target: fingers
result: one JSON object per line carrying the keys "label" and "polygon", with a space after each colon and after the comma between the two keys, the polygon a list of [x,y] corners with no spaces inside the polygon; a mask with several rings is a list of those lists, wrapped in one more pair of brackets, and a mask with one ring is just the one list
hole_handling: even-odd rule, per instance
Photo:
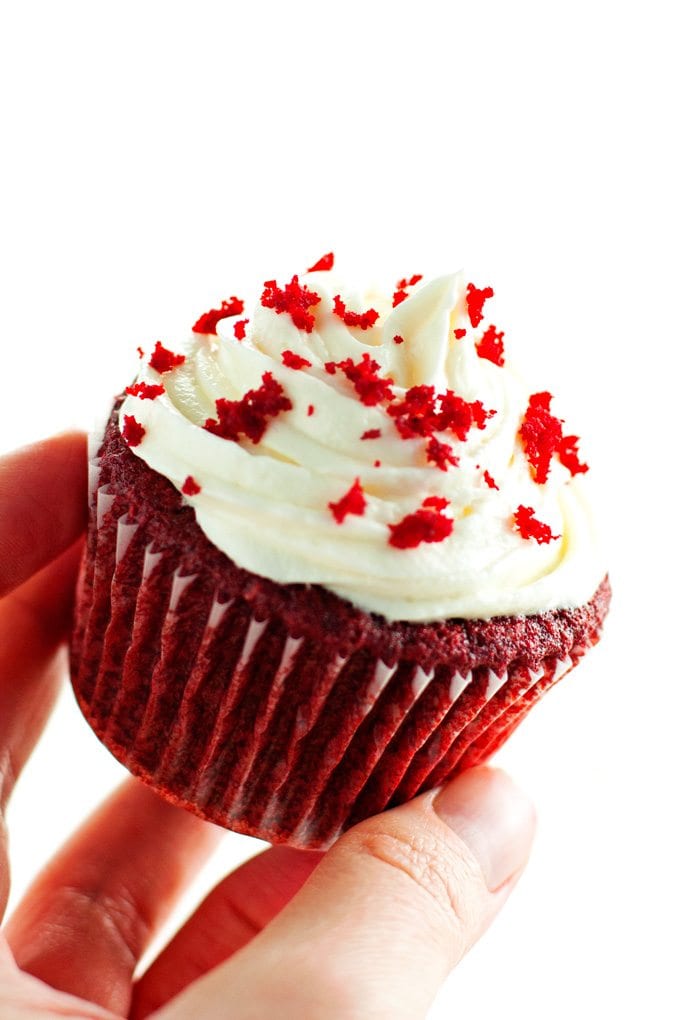
{"label": "fingers", "polygon": [[440,984],[500,909],[526,862],[534,828],[533,810],[505,774],[483,767],[465,773],[440,792],[433,792],[355,827],[332,848],[297,896],[262,933],[234,957],[194,983],[155,1015],[160,1020],[198,1016],[205,1020],[227,1016],[236,1018],[323,1016],[325,1020],[355,1016],[413,1020],[424,1016]]}
{"label": "fingers", "polygon": [[0,601],[0,812],[4,808],[14,784],[50,712],[63,670],[55,656],[70,627],[73,594],[80,553],[80,541],[33,577]]}
{"label": "fingers", "polygon": [[86,516],[87,465],[85,435],[78,433],[66,433],[23,448],[0,458],[0,597],[19,585],[69,547],[84,529]]}
{"label": "fingers", "polygon": [[166,803],[140,783],[130,780],[111,796],[50,863],[31,888],[5,928],[8,940],[19,967],[55,988],[86,999],[118,1014],[127,1015],[130,1001],[132,975],[139,958],[158,926],[162,923],[179,892],[213,848],[224,831]]}
{"label": "fingers", "polygon": [[130,1017],[134,1020],[141,1020],[174,996],[187,985],[226,959],[248,942],[266,926],[295,895],[323,857],[323,853],[276,846],[267,850],[248,861],[216,886],[135,986]]}

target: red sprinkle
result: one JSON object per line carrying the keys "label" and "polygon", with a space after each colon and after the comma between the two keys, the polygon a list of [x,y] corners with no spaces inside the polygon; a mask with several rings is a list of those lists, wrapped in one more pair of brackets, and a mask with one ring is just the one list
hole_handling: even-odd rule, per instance
{"label": "red sprinkle", "polygon": [[360,516],[364,514],[367,505],[364,493],[359,478],[356,478],[352,486],[338,502],[330,502],[328,506],[338,524],[342,523],[347,515],[352,514]]}
{"label": "red sprinkle", "polygon": [[499,490],[499,486],[498,486],[493,478],[486,469],[483,474],[484,480],[488,487],[492,489]]}
{"label": "red sprinkle", "polygon": [[128,446],[133,447],[138,446],[142,441],[146,432],[145,428],[131,415],[124,415],[124,427],[121,434]]}
{"label": "red sprinkle", "polygon": [[160,341],[157,341],[153,352],[149,360],[149,366],[161,374],[172,370],[185,362],[185,356],[180,354],[176,354],[165,348]]}
{"label": "red sprinkle", "polygon": [[401,303],[408,297],[407,289],[415,285],[423,278],[421,274],[415,274],[409,278],[404,278],[398,281],[396,285],[396,289],[393,295],[393,307],[397,307]]}
{"label": "red sprinkle", "polygon": [[275,280],[265,282],[261,300],[262,306],[273,309],[277,314],[288,313],[297,328],[311,333],[315,324],[314,315],[308,310],[319,303],[321,299],[318,294],[299,284],[299,279],[296,274],[284,288],[279,288]]}
{"label": "red sprinkle", "polygon": [[423,500],[422,505],[424,507],[429,507],[433,509],[441,511],[450,505],[450,501],[440,496],[435,496],[433,495]]}
{"label": "red sprinkle", "polygon": [[234,335],[237,340],[242,341],[245,337],[246,333],[245,326],[249,323],[250,319],[242,319],[244,320],[239,320],[234,323]]}
{"label": "red sprinkle", "polygon": [[441,442],[433,436],[428,440],[426,452],[428,461],[434,463],[441,471],[448,471],[448,465],[457,466],[459,462],[459,458],[454,454],[451,446]]}
{"label": "red sprinkle", "polygon": [[453,532],[454,520],[445,516],[438,510],[425,508],[421,508],[412,514],[408,515],[395,525],[388,525],[390,532],[389,544],[401,549],[414,548],[423,542],[430,543],[441,542]]}
{"label": "red sprinkle", "polygon": [[334,265],[334,254],[330,252],[323,256],[311,267],[306,272],[327,271],[332,270]]}
{"label": "red sprinkle", "polygon": [[261,440],[266,430],[269,420],[284,411],[291,410],[293,406],[280,384],[273,376],[271,372],[265,372],[262,377],[262,383],[258,389],[248,391],[241,400],[228,400],[220,397],[216,402],[217,419],[208,419],[203,426],[206,430],[220,437],[238,442],[240,435],[245,435],[256,444]]}
{"label": "red sprinkle", "polygon": [[188,496],[193,496],[199,494],[201,491],[201,487],[190,474],[185,480],[181,488],[182,493]]}
{"label": "red sprinkle", "polygon": [[349,381],[353,384],[361,402],[368,406],[373,406],[384,400],[393,400],[393,392],[391,388],[393,381],[390,377],[383,378],[378,374],[380,367],[365,351],[360,362],[354,362],[350,357],[340,362],[326,362],[325,369],[329,374],[334,375],[337,369],[341,370]]}
{"label": "red sprinkle", "polygon": [[454,335],[456,339],[460,339],[465,336],[467,332],[466,328],[458,328],[454,330]]}
{"label": "red sprinkle", "polygon": [[194,332],[205,334],[217,334],[216,326],[218,322],[225,318],[242,314],[244,307],[244,301],[234,296],[233,296],[228,300],[222,301],[220,309],[212,309],[201,316],[196,322],[192,328]]}
{"label": "red sprinkle", "polygon": [[307,415],[310,416],[314,414],[315,410],[314,405],[310,404],[307,409]]}
{"label": "red sprinkle", "polygon": [[403,343],[404,341],[404,337],[400,335],[395,335],[393,338],[393,342],[398,345]]}
{"label": "red sprinkle", "polygon": [[550,413],[551,394],[546,391],[531,395],[519,433],[524,449],[536,482],[540,484],[547,482],[552,455],[559,451],[563,438],[561,421]]}
{"label": "red sprinkle", "polygon": [[365,431],[361,436],[361,440],[371,440],[376,439],[381,437],[381,429],[377,428],[373,428]]}
{"label": "red sprinkle", "polygon": [[136,396],[145,399],[153,400],[165,391],[163,384],[154,385],[141,381],[130,386],[126,387],[126,393],[132,396]]}
{"label": "red sprinkle", "polygon": [[579,455],[578,446],[579,438],[575,435],[563,437],[558,448],[558,456],[560,461],[570,472],[573,476],[580,473],[584,473],[588,471],[589,467],[586,463],[579,461]]}
{"label": "red sprinkle", "polygon": [[467,304],[470,321],[473,327],[477,326],[483,317],[483,308],[485,301],[493,296],[494,292],[491,287],[487,287],[480,289],[470,282],[467,288]]}
{"label": "red sprinkle", "polygon": [[504,347],[503,342],[504,332],[499,332],[494,325],[490,325],[476,345],[478,355],[502,367],[504,364]]}
{"label": "red sprinkle", "polygon": [[560,538],[562,536],[553,534],[549,526],[535,518],[535,512],[533,508],[519,505],[513,516],[514,525],[524,539],[535,539],[537,543],[543,544]]}
{"label": "red sprinkle", "polygon": [[363,313],[359,313],[347,310],[345,304],[339,295],[336,295],[334,299],[334,314],[343,320],[348,327],[358,327],[364,331],[374,326],[379,317],[379,313],[374,309],[369,309]]}
{"label": "red sprinkle", "polygon": [[300,370],[306,367],[311,367],[311,362],[305,358],[297,354],[291,350],[284,350],[282,353],[282,363],[286,366],[293,369]]}

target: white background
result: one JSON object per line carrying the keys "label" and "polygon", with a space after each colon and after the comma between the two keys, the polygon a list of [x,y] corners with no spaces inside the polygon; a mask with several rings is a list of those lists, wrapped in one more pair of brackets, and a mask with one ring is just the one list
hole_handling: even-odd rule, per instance
{"label": "white background", "polygon": [[[296,272],[332,248],[350,276],[443,272],[465,266],[476,282],[496,287],[495,316],[513,353],[539,387],[557,390],[569,425],[581,433],[598,487],[616,598],[602,646],[537,708],[498,758],[536,798],[541,819],[532,865],[500,921],[451,978],[431,1017],[675,1017],[680,1012],[673,975],[677,952],[679,845],[677,841],[678,593],[677,444],[679,170],[677,40],[670,3],[365,3],[41,2],[6,3],[0,27],[1,160],[0,219],[0,448],[6,449],[69,424],[89,425],[136,369],[135,347],[184,330],[202,310],[262,279]],[[68,692],[17,790],[10,814],[15,896],[54,847],[123,772],[88,731]],[[227,836],[201,888],[258,846],[244,837]]]}

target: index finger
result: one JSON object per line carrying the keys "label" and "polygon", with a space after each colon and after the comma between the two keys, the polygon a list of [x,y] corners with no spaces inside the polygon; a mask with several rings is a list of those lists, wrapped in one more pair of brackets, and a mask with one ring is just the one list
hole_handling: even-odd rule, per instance
{"label": "index finger", "polygon": [[86,519],[87,468],[85,434],[69,432],[24,447],[0,458],[0,598],[15,588],[72,545],[84,528]]}

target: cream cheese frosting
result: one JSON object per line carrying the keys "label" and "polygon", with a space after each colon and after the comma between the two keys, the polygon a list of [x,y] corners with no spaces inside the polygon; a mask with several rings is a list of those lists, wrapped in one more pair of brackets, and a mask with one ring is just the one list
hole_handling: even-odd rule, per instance
{"label": "cream cheese frosting", "polygon": [[[418,622],[535,613],[585,604],[605,575],[582,475],[575,476],[553,455],[545,482],[538,483],[520,434],[531,392],[511,367],[480,356],[477,347],[490,322],[469,311],[465,278],[459,273],[417,283],[406,289],[407,297],[392,308],[392,296],[351,289],[333,272],[310,272],[299,281],[320,299],[310,309],[312,331],[296,326],[290,313],[264,306],[257,295],[240,316],[220,319],[213,335],[195,333],[163,345],[185,356],[182,364],[160,374],[145,359],[136,381],[164,388],[153,400],[127,394],[120,409],[121,432],[128,416],[142,427],[144,438],[130,449],[148,465],[189,494],[185,496],[206,536],[241,567],[281,583],[320,584],[364,610],[395,620]],[[449,429],[433,433],[458,463],[428,461],[427,438],[402,436],[388,406],[404,399],[410,388],[425,385],[440,393],[449,391],[494,413],[461,438]],[[243,434],[235,441],[207,431],[204,424],[217,418],[216,401],[237,401],[260,386],[267,372],[280,384],[291,407],[271,418],[257,443]],[[454,523],[447,537],[402,549],[390,543],[391,527],[416,512],[432,497],[439,497],[436,514]],[[359,362],[366,353],[377,364],[379,377],[390,380],[391,399],[365,404],[347,375],[328,363]],[[540,542],[519,532],[516,515],[519,507],[531,508],[553,539]],[[358,479],[365,501],[364,513],[348,513],[340,523],[332,510]],[[375,309],[380,315],[370,328],[348,325],[337,313],[336,294],[349,310]],[[310,364],[292,368],[281,361],[287,350]]]}

